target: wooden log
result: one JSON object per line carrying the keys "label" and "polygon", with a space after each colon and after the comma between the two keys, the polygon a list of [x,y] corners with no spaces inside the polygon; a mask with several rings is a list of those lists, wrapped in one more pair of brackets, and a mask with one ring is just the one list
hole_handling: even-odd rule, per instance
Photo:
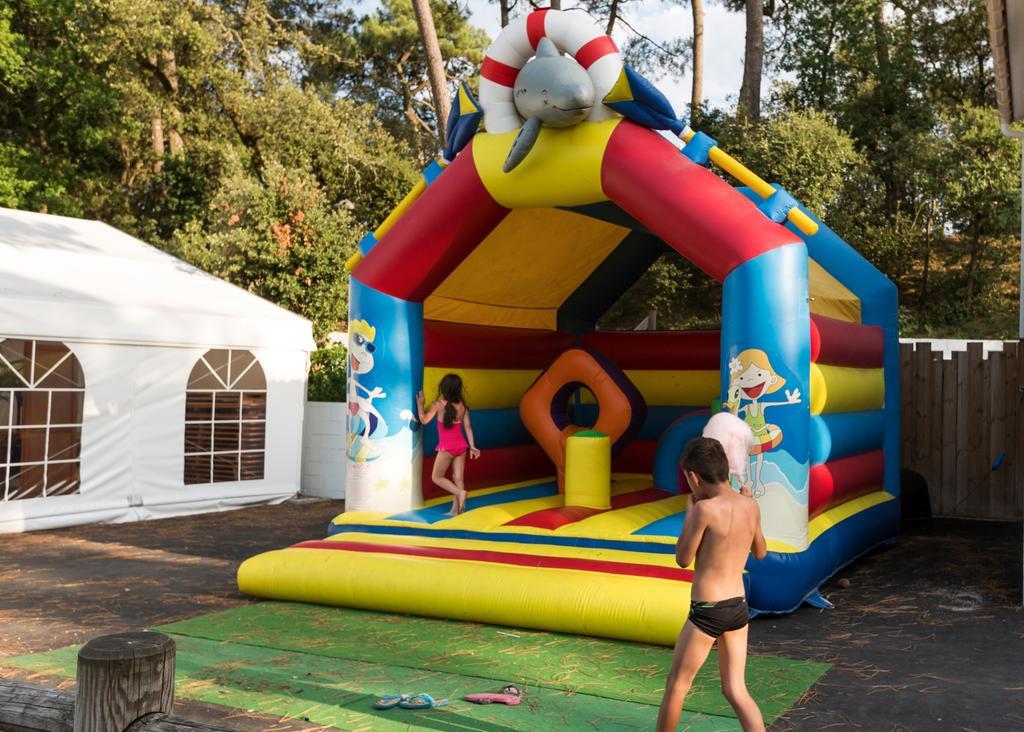
{"label": "wooden log", "polygon": [[124,732],[232,732],[227,728],[212,726],[205,723],[170,716],[163,714],[152,714],[144,717],[127,728]]}
{"label": "wooden log", "polygon": [[[74,723],[75,693],[18,681],[0,679],[0,732],[72,732]],[[161,713],[152,713],[135,720],[124,732],[230,732],[231,729],[171,716]],[[110,728],[119,732],[120,728]]]}
{"label": "wooden log", "polygon": [[173,639],[161,633],[131,632],[98,637],[88,642],[78,653],[76,702],[74,720],[74,732],[120,732],[145,715],[156,713],[170,714],[173,704],[175,657],[175,645]]}
{"label": "wooden log", "polygon": [[73,728],[74,714],[74,696],[70,693],[43,686],[16,681],[0,679],[0,729],[9,732],[71,732]]}

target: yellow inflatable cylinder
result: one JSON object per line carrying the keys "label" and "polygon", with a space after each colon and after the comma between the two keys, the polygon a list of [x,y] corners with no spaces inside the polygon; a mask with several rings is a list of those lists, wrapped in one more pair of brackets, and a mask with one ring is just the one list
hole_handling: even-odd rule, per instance
{"label": "yellow inflatable cylinder", "polygon": [[603,433],[595,431],[582,431],[569,436],[566,445],[565,505],[607,510],[611,507],[611,439]]}

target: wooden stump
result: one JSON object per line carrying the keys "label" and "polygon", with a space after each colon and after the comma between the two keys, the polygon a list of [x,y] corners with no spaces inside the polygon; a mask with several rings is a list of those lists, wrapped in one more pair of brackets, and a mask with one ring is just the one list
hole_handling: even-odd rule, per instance
{"label": "wooden stump", "polygon": [[121,732],[143,716],[153,713],[170,713],[173,704],[175,659],[175,642],[165,634],[146,632],[129,632],[99,637],[87,643],[78,654],[76,701],[73,732]]}

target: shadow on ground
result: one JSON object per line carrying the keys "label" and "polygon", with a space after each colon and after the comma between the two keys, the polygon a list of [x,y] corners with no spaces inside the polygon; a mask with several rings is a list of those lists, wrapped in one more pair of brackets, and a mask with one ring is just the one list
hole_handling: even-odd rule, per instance
{"label": "shadow on ground", "polygon": [[804,608],[789,617],[755,619],[750,632],[751,651],[832,663],[834,668],[785,717],[774,724],[772,730],[1024,730],[1024,612],[1021,606],[1021,524],[1013,523],[937,520],[905,529],[892,548],[874,552],[838,574],[822,590],[836,606],[831,612]]}
{"label": "shadow on ground", "polygon": [[[871,554],[842,572],[822,589],[837,607],[829,612],[805,608],[788,617],[755,619],[750,633],[752,652],[831,663],[834,668],[771,728],[775,730],[847,729],[856,730],[1016,730],[1024,728],[1024,611],[1021,607],[1021,524],[938,520],[906,530],[891,548]],[[339,501],[314,501],[130,524],[102,525],[2,537],[0,549],[0,659],[80,643],[100,634],[146,628],[252,602],[234,586],[238,562],[252,554],[324,535],[328,521],[344,509]],[[246,730],[294,730],[310,728],[296,723],[277,723],[221,707],[187,702],[178,707],[180,713]]]}

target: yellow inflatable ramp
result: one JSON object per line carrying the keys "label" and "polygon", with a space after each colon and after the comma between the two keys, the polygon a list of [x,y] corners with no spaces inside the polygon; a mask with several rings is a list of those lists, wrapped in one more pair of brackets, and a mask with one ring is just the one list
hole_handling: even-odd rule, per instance
{"label": "yellow inflatable ramp", "polygon": [[676,566],[673,536],[643,534],[643,528],[666,520],[681,526],[686,497],[655,490],[648,479],[616,479],[610,509],[565,507],[552,481],[477,491],[470,495],[467,512],[453,519],[442,512],[449,504],[434,502],[422,509],[392,516],[346,513],[334,519],[330,537],[259,555],[244,562],[238,572],[239,589],[249,594],[275,599],[308,602],[672,645],[685,621],[689,605],[692,571]]}

